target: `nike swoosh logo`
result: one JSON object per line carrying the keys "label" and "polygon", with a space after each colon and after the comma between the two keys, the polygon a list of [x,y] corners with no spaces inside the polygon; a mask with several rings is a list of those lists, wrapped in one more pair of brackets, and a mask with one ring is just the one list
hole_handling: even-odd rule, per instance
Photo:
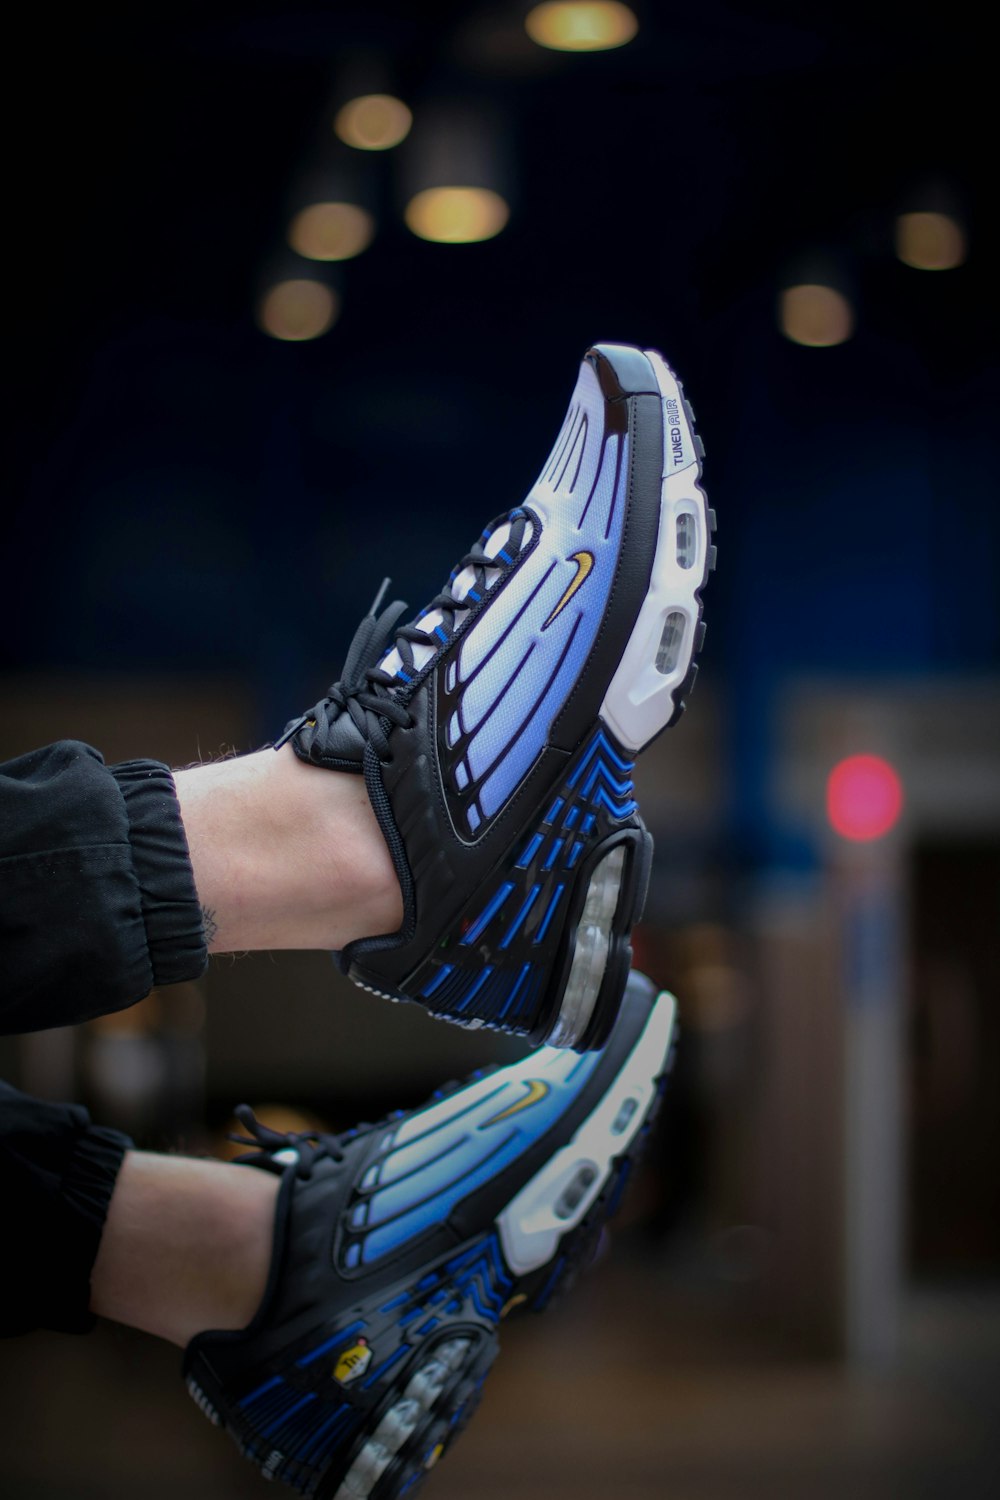
{"label": "nike swoosh logo", "polygon": [[561,612],[589,575],[594,565],[594,559],[593,554],[587,551],[580,551],[571,555],[569,560],[577,563],[577,572],[553,611],[544,623],[542,629],[546,628]]}
{"label": "nike swoosh logo", "polygon": [[550,1084],[537,1080],[527,1080],[527,1086],[528,1092],[524,1097],[483,1123],[479,1128],[485,1128],[510,1118],[544,1099],[550,1093]]}

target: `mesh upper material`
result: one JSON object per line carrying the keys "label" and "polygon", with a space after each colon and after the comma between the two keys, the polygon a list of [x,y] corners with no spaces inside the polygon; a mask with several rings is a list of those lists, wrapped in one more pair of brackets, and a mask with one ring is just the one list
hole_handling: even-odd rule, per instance
{"label": "mesh upper material", "polygon": [[523,1060],[409,1117],[386,1141],[382,1151],[357,1190],[347,1219],[352,1244],[360,1244],[360,1263],[366,1265],[399,1248],[443,1218],[461,1200],[532,1146],[572,1103],[593,1072],[600,1053],[577,1054],[545,1046]]}
{"label": "mesh upper material", "polygon": [[456,680],[462,701],[445,728],[449,744],[456,744],[461,732],[472,735],[463,756],[472,781],[482,781],[477,808],[468,809],[472,827],[475,812],[489,819],[513,793],[544,747],[553,723],[584,666],[603,617],[616,569],[624,520],[628,462],[628,438],[605,432],[604,399],[592,368],[584,364],[563,428],[543,471],[525,503],[542,521],[542,537],[489,609],[477,619],[461,643]]}

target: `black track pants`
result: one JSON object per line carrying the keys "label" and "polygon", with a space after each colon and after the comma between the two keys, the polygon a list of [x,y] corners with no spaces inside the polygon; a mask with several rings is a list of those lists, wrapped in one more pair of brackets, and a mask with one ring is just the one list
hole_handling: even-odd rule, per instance
{"label": "black track pants", "polygon": [[[79,742],[61,741],[0,765],[0,1032],[12,1033],[68,1025],[130,1006],[156,986],[199,977],[208,962],[203,926],[172,777],[166,765],[142,760],[106,767],[97,751]],[[104,1220],[128,1137],[93,1125],[82,1106],[41,1102],[0,1083],[0,1190],[2,1197],[0,1333],[11,1334],[42,1327],[82,1333],[92,1326],[88,1286]]]}

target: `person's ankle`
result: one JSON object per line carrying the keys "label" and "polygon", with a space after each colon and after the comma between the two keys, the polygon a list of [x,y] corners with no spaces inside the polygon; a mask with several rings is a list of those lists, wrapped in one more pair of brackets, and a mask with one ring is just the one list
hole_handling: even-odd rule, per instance
{"label": "person's ankle", "polygon": [[181,1346],[205,1329],[241,1330],[254,1318],[264,1294],[272,1253],[275,1207],[280,1181],[273,1174],[220,1162],[129,1151],[125,1155],[109,1208],[91,1278],[91,1308],[96,1314],[143,1330]]}
{"label": "person's ankle", "polygon": [[277,751],[276,758],[286,758],[282,775],[297,783],[304,810],[309,809],[299,850],[308,888],[303,897],[313,911],[320,938],[313,946],[340,949],[356,939],[398,931],[403,918],[402,895],[389,850],[372,808],[363,777],[308,765],[299,760],[289,744]]}
{"label": "person's ankle", "polygon": [[219,952],[299,948],[338,949],[359,938],[397,931],[402,919],[402,898],[391,859],[361,777],[304,764],[289,745],[174,773],[209,950]]}

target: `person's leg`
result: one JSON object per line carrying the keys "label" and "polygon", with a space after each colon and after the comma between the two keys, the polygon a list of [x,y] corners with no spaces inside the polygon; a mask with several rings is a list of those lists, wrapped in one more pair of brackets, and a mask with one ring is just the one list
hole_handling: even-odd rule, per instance
{"label": "person's leg", "polygon": [[611,1034],[630,963],[629,933],[644,901],[652,847],[633,796],[633,757],[680,714],[703,636],[700,591],[714,562],[713,519],[700,486],[700,454],[680,387],[656,351],[609,345],[588,350],[555,453],[527,499],[489,526],[451,572],[448,583],[407,626],[399,603],[364,618],[338,680],[318,703],[287,725],[273,750],[176,773],[149,759],[105,768],[96,750],[67,741],[0,768],[0,848],[6,883],[0,933],[8,980],[0,995],[0,1030],[25,1030],[70,1023],[124,1007],[160,985],[200,976],[209,950],[314,947],[338,950],[342,970],[365,990],[419,1003],[439,1017],[582,1050],[601,1047]]}
{"label": "person's leg", "polygon": [[401,895],[388,850],[369,800],[363,777],[344,773],[321,774],[301,762],[289,745],[174,772],[174,779],[210,952],[234,952],[264,949],[340,949],[353,940],[374,933],[394,933],[402,919]]}
{"label": "person's leg", "polygon": [[203,924],[171,773],[164,764],[141,759],[109,767],[96,749],[79,741],[66,740],[38,748],[0,765],[0,858],[4,873],[4,898],[0,906],[0,949],[4,977],[0,989],[0,1032],[11,1033],[73,1024],[132,1005],[156,986],[198,978],[208,963]]}
{"label": "person's leg", "polygon": [[0,1244],[0,1336],[12,1336],[43,1328],[76,1334],[89,1332],[96,1321],[89,1305],[91,1272],[122,1161],[132,1142],[120,1132],[93,1125],[83,1106],[37,1100],[0,1081],[0,1179],[3,1185],[3,1235]]}
{"label": "person's leg", "polygon": [[671,1046],[674,1003],[640,976],[632,976],[628,1020],[607,1050],[581,1058],[551,1048],[436,1094],[427,1107],[341,1136],[279,1136],[237,1111],[263,1149],[240,1164],[135,1151],[123,1134],[93,1125],[82,1106],[41,1102],[0,1082],[0,1163],[10,1221],[19,1231],[6,1237],[0,1337],[44,1328],[83,1334],[102,1315],[185,1347],[206,1329],[214,1336],[248,1329],[261,1312],[298,1325],[304,1312],[320,1322],[348,1310],[362,1294],[376,1296],[409,1267],[418,1283],[432,1260],[451,1259],[462,1241],[493,1232],[505,1203],[519,1202],[504,1244],[511,1270],[502,1277],[528,1276],[527,1290],[539,1291],[556,1261],[566,1265],[564,1238],[595,1224],[588,1210],[624,1171],[652,1119]]}
{"label": "person's leg", "polygon": [[183,1347],[202,1329],[244,1329],[263,1299],[272,1250],[278,1179],[270,1174],[236,1169],[231,1163],[130,1151],[124,1157],[110,1204],[91,1278],[91,1309],[94,1314],[135,1327]]}
{"label": "person's leg", "polygon": [[525,500],[497,516],[455,563],[442,589],[405,624],[407,606],[378,599],[356,633],[339,680],[279,735],[307,765],[362,772],[401,887],[403,922],[392,935],[376,931],[341,948],[339,966],[361,988],[419,1004],[443,1019],[525,1035],[532,1041],[583,1050],[602,1046],[612,1032],[630,964],[629,933],[641,914],[650,869],[651,839],[640,818],[632,774],[636,756],[682,713],[704,634],[701,593],[714,562],[714,519],[700,484],[702,452],[680,384],[657,351],[604,343],[586,351],[556,445]]}
{"label": "person's leg", "polygon": [[519,1309],[542,1311],[591,1261],[649,1134],[666,1080],[672,1044],[675,1002],[640,976],[631,976],[618,1026],[605,1050],[582,1057],[552,1047],[437,1092],[425,1106],[334,1137],[312,1133],[281,1135],[237,1110],[256,1150],[239,1165],[127,1153],[114,1192],[92,1278],[91,1309],[186,1347],[182,1369],[190,1392],[209,1419],[226,1429],[266,1477],[286,1481],[302,1493],[401,1500],[449,1447],[469,1419],[499,1344],[504,1317]]}
{"label": "person's leg", "polygon": [[247,1329],[199,1332],[187,1347],[183,1366],[190,1393],[209,1418],[229,1430],[243,1452],[267,1477],[291,1483],[300,1494],[402,1500],[445,1452],[473,1413],[510,1313],[543,1310],[591,1261],[646,1141],[667,1079],[675,1003],[639,975],[629,980],[619,1023],[606,1049],[580,1057],[565,1049],[544,1048],[512,1064],[439,1091],[425,1106],[341,1136],[276,1134],[238,1113],[262,1149],[234,1172],[282,1174],[275,1215],[275,1258],[260,1308]]}
{"label": "person's leg", "polygon": [[403,917],[399,886],[361,775],[319,772],[298,760],[289,746],[173,772],[159,761],[141,760],[106,766],[97,750],[78,741],[60,741],[0,765],[0,854],[6,878],[0,929],[5,981],[0,988],[0,1031],[8,1033],[76,1023],[132,1005],[156,986],[200,977],[209,952],[277,948],[335,948],[372,932],[394,932]]}

